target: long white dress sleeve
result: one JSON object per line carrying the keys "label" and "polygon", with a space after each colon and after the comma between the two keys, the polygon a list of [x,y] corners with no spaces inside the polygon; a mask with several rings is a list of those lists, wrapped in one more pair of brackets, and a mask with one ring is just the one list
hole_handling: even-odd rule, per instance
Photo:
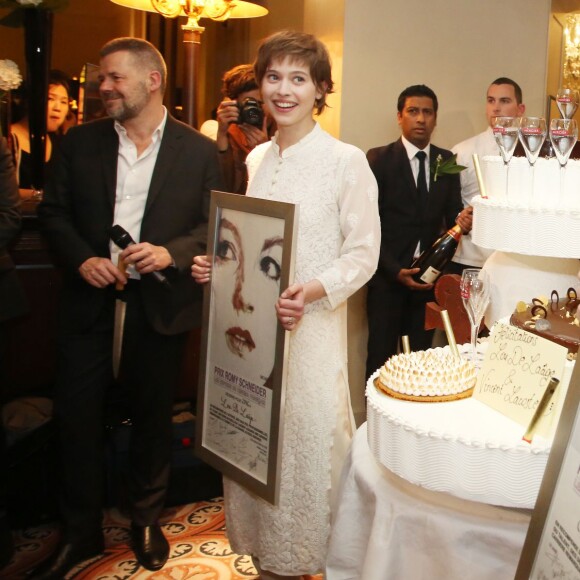
{"label": "long white dress sleeve", "polygon": [[295,281],[304,283],[317,278],[322,284],[328,296],[306,306],[304,317],[289,336],[288,375],[286,384],[279,506],[273,506],[232,481],[225,480],[226,524],[229,537],[235,552],[259,557],[261,568],[283,575],[312,574],[323,571],[330,529],[331,507],[343,463],[354,428],[348,388],[346,299],[368,281],[376,269],[380,245],[377,184],[364,155],[359,149],[336,140],[316,125],[312,132],[298,143],[280,153],[275,141],[255,148],[247,158],[249,177],[248,195],[297,204],[299,208],[297,244],[295,266]]}

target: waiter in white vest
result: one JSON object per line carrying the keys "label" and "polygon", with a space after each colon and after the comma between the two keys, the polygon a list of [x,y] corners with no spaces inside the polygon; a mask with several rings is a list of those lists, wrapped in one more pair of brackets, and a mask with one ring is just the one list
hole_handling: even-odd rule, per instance
{"label": "waiter in white vest", "polygon": [[[487,129],[477,135],[459,143],[452,148],[452,152],[457,154],[457,163],[468,167],[460,175],[462,200],[465,207],[470,206],[474,197],[480,194],[479,187],[473,161],[473,155],[477,154],[480,158],[487,155],[499,155],[499,149],[492,132],[491,123],[493,117],[500,116],[521,117],[525,112],[525,106],[522,101],[522,90],[516,82],[506,77],[500,77],[492,82],[487,91],[486,102],[486,114],[488,121]],[[493,251],[474,244],[469,234],[464,234],[461,239],[453,260],[446,269],[446,273],[453,273],[460,274],[467,267],[482,267]]]}

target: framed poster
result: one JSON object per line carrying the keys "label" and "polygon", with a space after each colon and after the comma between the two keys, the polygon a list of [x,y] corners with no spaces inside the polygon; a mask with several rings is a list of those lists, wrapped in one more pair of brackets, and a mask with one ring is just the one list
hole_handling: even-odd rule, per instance
{"label": "framed poster", "polygon": [[227,476],[273,504],[278,500],[278,479],[286,371],[287,334],[276,318],[275,304],[281,292],[288,287],[292,278],[297,210],[296,205],[213,191],[211,200],[208,245],[208,255],[212,265],[211,281],[205,287],[197,413],[196,453],[205,461]]}
{"label": "framed poster", "polygon": [[571,580],[580,580],[580,383],[580,367],[577,362],[574,369],[541,486],[519,562],[515,580],[546,580],[556,578]]}

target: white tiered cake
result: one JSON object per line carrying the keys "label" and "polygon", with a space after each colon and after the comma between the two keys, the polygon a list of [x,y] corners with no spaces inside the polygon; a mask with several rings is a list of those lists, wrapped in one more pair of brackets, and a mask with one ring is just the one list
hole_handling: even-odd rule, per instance
{"label": "white tiered cake", "polygon": [[[492,280],[491,303],[485,318],[488,328],[499,319],[510,316],[519,300],[529,300],[538,295],[550,296],[553,289],[564,297],[568,288],[577,286],[580,254],[580,161],[570,160],[563,175],[564,192],[560,195],[560,169],[557,159],[538,159],[533,170],[525,158],[512,158],[509,166],[508,191],[506,196],[506,169],[500,157],[486,155],[481,162],[487,198],[477,197],[473,200],[474,216],[472,239],[477,245],[497,251],[487,260],[485,267]],[[532,192],[532,175],[534,187]]]}
{"label": "white tiered cake", "polygon": [[[507,507],[533,508],[552,443],[536,435],[531,445],[522,441],[523,430],[521,426],[473,398],[437,403],[420,403],[397,399],[388,395],[375,385],[375,379],[380,377],[380,368],[367,382],[367,422],[369,446],[375,457],[392,472],[413,483],[434,491],[446,492],[463,499]],[[460,345],[459,349],[464,356],[470,349],[470,345]]]}
{"label": "white tiered cake", "polygon": [[[565,258],[580,258],[580,235],[575,235],[580,229],[580,161],[569,160],[563,175],[564,190],[560,195],[560,170],[558,161],[554,158],[537,160],[535,167],[531,169],[526,158],[512,158],[509,165],[508,186],[510,191],[506,196],[506,169],[500,157],[487,156],[482,159],[482,169],[487,198],[477,197],[473,200],[474,214],[474,223],[471,235],[475,243],[486,248],[534,256]],[[532,180],[534,185],[532,193]]]}
{"label": "white tiered cake", "polygon": [[[379,369],[367,383],[367,413],[369,446],[377,459],[393,472],[411,482],[432,490],[447,492],[461,498],[508,507],[533,508],[550,451],[551,442],[535,435],[532,445],[522,441],[523,427],[472,398],[448,402],[426,404],[396,399],[377,388],[373,380],[381,376]],[[578,287],[578,259],[580,255],[580,161],[571,160],[562,176],[556,159],[539,159],[532,173],[526,158],[512,158],[509,170],[509,192],[507,196],[505,167],[500,157],[486,157],[482,162],[487,199],[474,199],[474,227],[471,235],[475,243],[495,251],[484,266],[491,278],[491,303],[486,316],[487,327],[511,315],[518,301],[528,301],[542,294],[548,296],[556,289],[562,298],[569,287]],[[571,362],[567,364],[565,382],[569,379],[573,366]],[[560,177],[565,186],[560,195]]]}

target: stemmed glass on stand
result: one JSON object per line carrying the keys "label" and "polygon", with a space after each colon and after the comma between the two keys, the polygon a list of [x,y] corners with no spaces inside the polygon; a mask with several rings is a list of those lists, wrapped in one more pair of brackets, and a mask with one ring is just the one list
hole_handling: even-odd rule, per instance
{"label": "stemmed glass on stand", "polygon": [[498,117],[492,117],[492,131],[499,148],[506,170],[506,186],[505,191],[507,197],[508,191],[509,164],[517,144],[520,119],[517,117]]}
{"label": "stemmed glass on stand", "polygon": [[565,174],[565,168],[573,148],[577,141],[578,137],[578,127],[576,121],[572,119],[552,119],[550,123],[550,128],[549,133],[551,142],[557,158],[560,164],[560,198],[564,192]]}
{"label": "stemmed glass on stand", "polygon": [[534,168],[535,164],[547,135],[546,122],[544,118],[534,117],[524,117],[520,119],[519,138],[524,148],[527,159],[532,171],[532,180],[531,189],[533,198],[534,186]]}
{"label": "stemmed glass on stand", "polygon": [[463,271],[460,286],[460,291],[464,306],[470,319],[471,331],[471,339],[472,361],[475,365],[477,358],[477,338],[481,322],[490,300],[490,286],[489,277],[486,272],[476,268],[468,268]]}
{"label": "stemmed glass on stand", "polygon": [[566,88],[560,88],[557,93],[556,100],[559,111],[563,119],[572,119],[578,107],[579,101],[579,91],[574,89]]}

